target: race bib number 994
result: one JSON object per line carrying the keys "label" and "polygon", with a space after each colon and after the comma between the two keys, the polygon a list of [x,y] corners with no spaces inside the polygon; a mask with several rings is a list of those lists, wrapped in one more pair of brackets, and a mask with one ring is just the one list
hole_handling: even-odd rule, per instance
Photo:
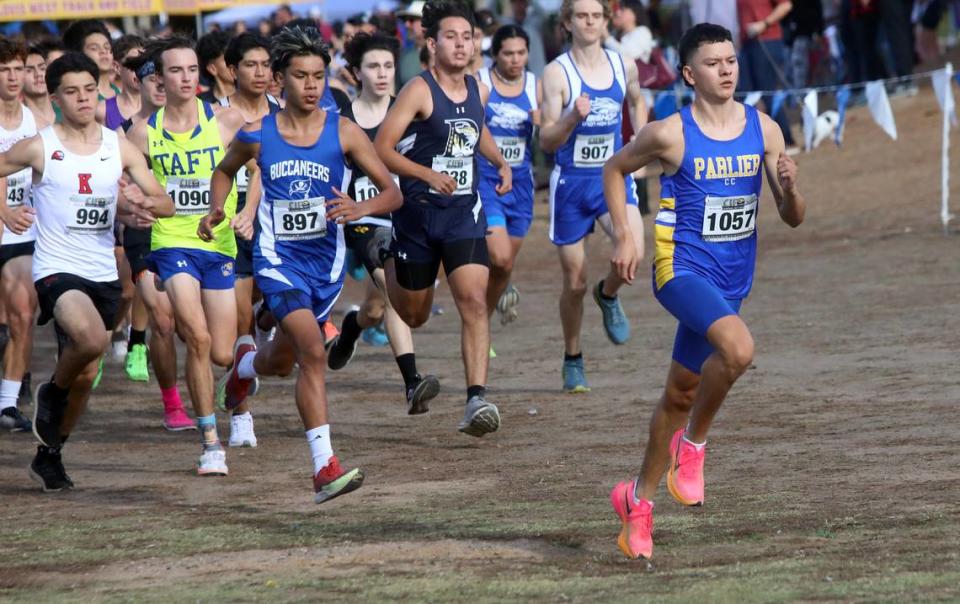
{"label": "race bib number 994", "polygon": [[723,197],[707,196],[704,209],[704,218],[702,228],[702,237],[704,241],[734,241],[746,238],[752,235],[755,229],[757,209],[757,198],[755,194],[740,196],[729,196]]}
{"label": "race bib number 994", "polygon": [[67,231],[83,233],[98,233],[112,229],[114,224],[112,211],[116,206],[114,197],[99,197],[91,195],[72,195],[70,199],[71,217],[66,225]]}

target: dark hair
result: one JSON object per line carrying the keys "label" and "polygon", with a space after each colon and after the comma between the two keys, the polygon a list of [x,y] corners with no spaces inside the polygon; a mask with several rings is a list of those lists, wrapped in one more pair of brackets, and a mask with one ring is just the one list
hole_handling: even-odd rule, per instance
{"label": "dark hair", "polygon": [[112,47],[114,58],[121,62],[125,55],[132,50],[138,48],[144,49],[147,41],[139,35],[129,34],[121,37],[114,42]]}
{"label": "dark hair", "polygon": [[73,51],[69,51],[53,62],[47,67],[45,80],[48,93],[53,95],[61,83],[63,76],[68,73],[80,73],[85,72],[90,74],[93,78],[95,82],[99,81],[99,70],[95,62],[86,55],[80,52]]}
{"label": "dark hair", "polygon": [[187,49],[196,50],[192,40],[183,36],[175,35],[170,37],[151,40],[147,45],[144,54],[149,56],[154,62],[158,73],[162,75],[163,71],[163,64],[162,57],[163,53],[169,50],[180,49]]}
{"label": "dark hair", "polygon": [[149,75],[156,73],[156,63],[154,55],[145,51],[138,55],[129,58],[122,62],[122,66],[127,69],[135,73],[138,79],[142,81]]}
{"label": "dark hair", "polygon": [[195,47],[197,53],[201,75],[206,78],[209,77],[207,67],[219,57],[223,55],[230,41],[230,35],[222,31],[214,31],[206,34],[199,38]]}
{"label": "dark hair", "polygon": [[359,70],[362,64],[363,56],[368,52],[374,50],[383,50],[392,53],[395,64],[398,60],[399,50],[399,41],[395,38],[390,37],[379,33],[374,34],[358,33],[353,38],[345,47],[344,54],[349,68],[353,70]]}
{"label": "dark hair", "polygon": [[429,68],[430,60],[430,51],[428,45],[423,45],[420,50],[418,54],[418,60],[420,64]]}
{"label": "dark hair", "polygon": [[28,50],[28,54],[39,54],[46,60],[50,53],[54,51],[65,51],[65,48],[60,40],[53,38],[44,38],[30,45]]}
{"label": "dark hair", "polygon": [[252,32],[244,32],[231,39],[224,53],[224,61],[229,66],[238,66],[247,52],[254,49],[261,48],[265,50],[269,56],[270,48],[270,42],[260,34]]}
{"label": "dark hair", "polygon": [[18,59],[25,62],[27,55],[27,50],[24,44],[20,41],[0,36],[0,63],[6,63]]}
{"label": "dark hair", "polygon": [[293,57],[300,56],[320,56],[324,62],[325,66],[329,66],[330,60],[329,48],[323,41],[319,31],[314,27],[286,26],[271,38],[270,54],[274,73],[280,73],[288,67]]}
{"label": "dark hair", "polygon": [[468,5],[458,0],[431,0],[425,4],[423,8],[422,25],[425,37],[436,39],[438,34],[441,21],[446,18],[453,17],[464,18],[470,25],[472,29],[476,27],[474,12]]}
{"label": "dark hair", "polygon": [[686,86],[691,86],[682,74],[683,67],[689,64],[691,57],[701,45],[714,43],[733,42],[732,34],[729,30],[719,25],[707,23],[702,23],[692,27],[684,32],[678,43],[678,58],[679,62],[678,71]]}
{"label": "dark hair", "polygon": [[513,24],[500,27],[493,35],[491,46],[491,53],[494,58],[500,52],[503,42],[508,39],[515,38],[521,38],[525,41],[528,51],[530,46],[529,36],[523,28]]}
{"label": "dark hair", "polygon": [[75,21],[64,30],[62,38],[65,49],[78,52],[83,52],[83,48],[87,37],[91,35],[99,33],[106,37],[109,43],[111,39],[109,32],[102,21],[93,19]]}

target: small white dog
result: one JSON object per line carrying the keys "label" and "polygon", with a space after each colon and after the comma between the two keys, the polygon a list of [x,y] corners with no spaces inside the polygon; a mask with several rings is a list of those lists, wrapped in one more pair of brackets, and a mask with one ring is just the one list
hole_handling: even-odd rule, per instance
{"label": "small white dog", "polygon": [[812,146],[814,148],[818,147],[823,141],[833,136],[836,130],[839,120],[839,115],[837,111],[833,110],[829,110],[822,113],[817,117],[814,129],[814,136]]}

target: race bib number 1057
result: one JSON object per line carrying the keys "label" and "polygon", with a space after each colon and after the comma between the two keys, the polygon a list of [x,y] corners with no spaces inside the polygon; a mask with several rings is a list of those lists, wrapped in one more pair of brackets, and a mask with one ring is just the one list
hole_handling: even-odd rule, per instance
{"label": "race bib number 1057", "polygon": [[746,238],[752,235],[755,229],[757,209],[757,197],[754,193],[750,195],[718,197],[708,195],[705,201],[702,235],[704,241],[734,241]]}

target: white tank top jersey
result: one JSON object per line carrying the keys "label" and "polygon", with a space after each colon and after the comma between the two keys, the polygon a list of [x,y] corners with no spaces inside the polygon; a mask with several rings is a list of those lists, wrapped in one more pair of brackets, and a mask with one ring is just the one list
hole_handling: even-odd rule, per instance
{"label": "white tank top jersey", "polygon": [[[31,206],[32,168],[28,168],[7,176],[7,204],[11,209],[23,206]],[[31,110],[22,104],[22,117],[20,125],[15,130],[7,130],[0,125],[0,152],[6,152],[15,144],[21,140],[37,135],[37,127],[35,118]],[[4,229],[1,245],[5,246],[30,242],[36,240],[36,225],[34,224],[27,231],[19,235],[8,229]]]}
{"label": "white tank top jersey", "polygon": [[118,275],[114,253],[115,242],[113,232],[122,167],[118,134],[102,126],[102,142],[98,152],[88,155],[80,155],[70,152],[59,139],[52,125],[39,131],[43,144],[44,169],[42,179],[34,187],[34,205],[36,209],[37,238],[33,264],[34,282],[55,273],[66,273],[97,282],[117,281]]}

